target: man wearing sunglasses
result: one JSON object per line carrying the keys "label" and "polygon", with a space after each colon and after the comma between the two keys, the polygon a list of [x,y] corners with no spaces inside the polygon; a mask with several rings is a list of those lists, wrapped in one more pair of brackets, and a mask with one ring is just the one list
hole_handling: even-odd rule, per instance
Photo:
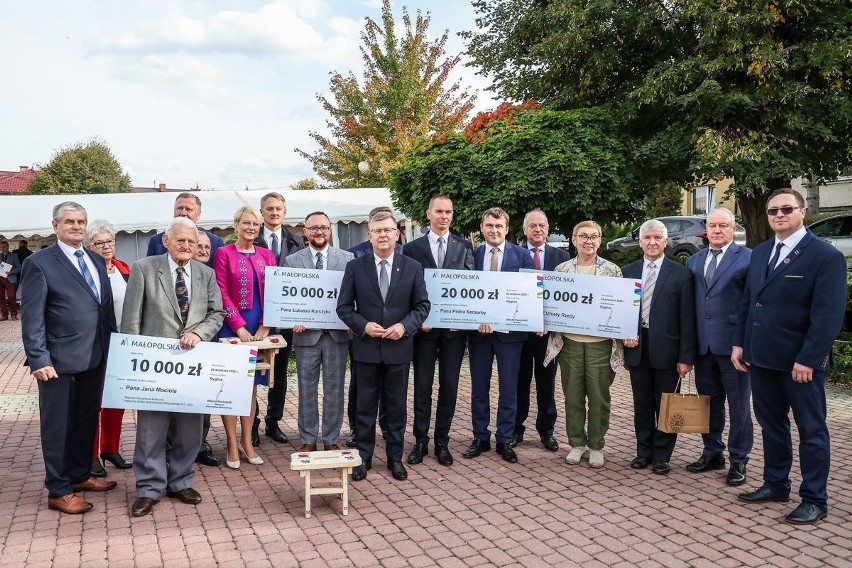
{"label": "man wearing sunglasses", "polygon": [[731,358],[732,363],[741,372],[748,370],[751,377],[754,412],[763,432],[764,462],[764,484],[757,490],[739,495],[741,501],[756,503],[788,500],[791,487],[789,472],[794,458],[788,415],[791,407],[799,434],[799,457],[802,479],[799,492],[803,502],[785,518],[794,524],[812,524],[827,516],[827,484],[830,460],[830,444],[826,418],[825,384],[834,340],[841,328],[846,305],[846,261],[841,253],[811,233],[804,225],[806,209],[802,195],[791,189],[779,189],[771,194],[767,202],[767,216],[775,236],[754,249],[741,305]]}

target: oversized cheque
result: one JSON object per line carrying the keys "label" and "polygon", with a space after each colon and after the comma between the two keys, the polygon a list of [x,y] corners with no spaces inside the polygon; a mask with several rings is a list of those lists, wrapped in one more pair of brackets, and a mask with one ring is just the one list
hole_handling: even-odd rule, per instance
{"label": "oversized cheque", "polygon": [[257,350],[248,346],[202,342],[192,349],[186,350],[180,348],[178,339],[112,333],[102,403],[103,408],[115,408],[207,414],[221,414],[245,416],[250,414]]}
{"label": "oversized cheque", "polygon": [[333,270],[322,270],[276,267],[265,267],[265,290],[263,324],[270,327],[291,328],[297,325],[303,325],[309,329],[349,329],[337,316],[336,309],[339,292],[344,272]]}
{"label": "oversized cheque", "polygon": [[483,323],[490,324],[495,331],[540,331],[544,329],[543,324],[542,284],[540,272],[525,273],[432,269],[425,269],[425,277],[431,308],[429,315],[423,325],[431,327],[465,330],[475,330]]}

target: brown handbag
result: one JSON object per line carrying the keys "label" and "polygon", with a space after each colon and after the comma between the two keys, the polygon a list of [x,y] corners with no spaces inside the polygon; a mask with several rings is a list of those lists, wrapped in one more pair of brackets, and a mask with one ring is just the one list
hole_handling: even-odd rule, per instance
{"label": "brown handbag", "polygon": [[[662,393],[657,429],[663,432],[676,434],[683,433],[709,433],[710,396],[693,393],[675,393]],[[680,382],[679,378],[678,385],[675,390],[679,390]]]}

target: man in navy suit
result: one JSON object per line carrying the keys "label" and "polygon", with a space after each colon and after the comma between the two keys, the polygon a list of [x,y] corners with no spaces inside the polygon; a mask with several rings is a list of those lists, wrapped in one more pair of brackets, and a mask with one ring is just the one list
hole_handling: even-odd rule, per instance
{"label": "man in navy suit", "polygon": [[[460,370],[464,354],[467,337],[466,331],[422,326],[414,341],[414,413],[413,432],[415,444],[407,459],[408,464],[419,464],[428,453],[429,431],[432,414],[432,395],[436,362],[438,366],[438,394],[435,416],[434,438],[436,459],[441,465],[450,466],[454,460],[448,448],[450,429],[456,406]],[[424,269],[474,270],[472,248],[469,241],[449,231],[453,216],[453,203],[447,196],[439,195],[431,199],[426,214],[429,224],[429,233],[406,244],[402,253],[420,262]]]}
{"label": "man in navy suit", "polygon": [[[199,197],[193,193],[189,192],[181,192],[176,198],[174,208],[174,217],[184,217],[188,218],[197,224],[201,214],[201,201]],[[146,256],[156,256],[164,254],[168,251],[163,242],[163,238],[164,232],[160,232],[151,237],[149,240]],[[217,235],[211,232],[204,231],[208,235],[211,245],[211,251],[210,258],[207,264],[212,268],[214,263],[216,250],[224,244],[221,238]],[[199,228],[199,232],[204,230]]]}
{"label": "man in navy suit", "polygon": [[[514,447],[523,440],[525,429],[524,423],[529,414],[531,388],[533,375],[535,379],[537,402],[536,430],[545,449],[556,452],[560,447],[553,435],[557,414],[554,391],[557,363],[556,358],[545,367],[544,362],[548,341],[548,334],[540,335],[531,333],[523,344],[518,381],[517,412],[511,446]],[[546,244],[549,233],[549,225],[546,215],[539,209],[533,209],[525,215],[523,227],[527,242],[527,247],[535,269],[553,271],[557,265],[570,259],[570,255],[567,250],[553,247]]]}
{"label": "man in navy suit", "polygon": [[353,333],[352,348],[353,362],[358,378],[356,423],[357,433],[357,447],[363,463],[352,471],[353,482],[363,480],[371,468],[375,444],[375,427],[380,392],[385,403],[387,434],[386,442],[387,466],[396,480],[407,479],[407,472],[402,462],[409,370],[413,355],[413,337],[428,315],[430,306],[422,267],[417,261],[394,252],[399,235],[396,221],[391,213],[381,212],[373,216],[368,224],[373,253],[349,261],[345,269],[337,306],[337,314]]}
{"label": "man in navy suit", "polygon": [[794,459],[788,415],[791,407],[799,434],[799,457],[802,479],[799,493],[803,502],[785,518],[793,524],[813,524],[827,515],[827,484],[830,460],[830,442],[826,419],[825,385],[834,341],[841,328],[846,305],[846,263],[842,253],[812,234],[804,225],[806,209],[803,197],[791,189],[780,189],[771,194],[767,202],[767,215],[775,237],[756,247],[753,253],[734,338],[731,359],[738,371],[750,373],[755,415],[762,429],[764,453],[764,485],[757,490],[739,495],[739,499],[748,502],[788,501],[791,485],[789,475]]}
{"label": "man in navy suit", "polygon": [[[491,449],[489,425],[490,419],[490,390],[493,362],[496,356],[498,369],[498,403],[495,438],[497,451],[506,462],[515,463],[519,459],[510,444],[515,426],[517,407],[518,374],[523,343],[529,335],[525,332],[493,332],[491,325],[483,323],[479,327],[478,333],[471,333],[469,339],[469,351],[471,382],[471,409],[473,440],[463,456],[471,459]],[[487,210],[482,216],[481,233],[486,242],[474,251],[475,270],[486,271],[518,272],[522,268],[534,268],[533,262],[527,250],[506,241],[509,223],[509,216],[503,209],[495,207]]]}
{"label": "man in navy suit", "polygon": [[728,448],[731,464],[726,480],[728,485],[737,486],[746,483],[746,466],[753,443],[753,428],[750,407],[750,380],[748,374],[737,371],[730,359],[735,324],[751,258],[751,250],[732,242],[736,224],[733,213],[727,209],[717,208],[707,217],[706,228],[709,246],[687,259],[687,267],[692,272],[696,306],[697,348],[695,367],[695,380],[698,393],[710,397],[710,432],[702,435],[704,448],[700,458],[686,467],[689,472],[697,473],[725,468],[723,433],[725,425],[725,400],[729,406],[730,432],[728,438]]}
{"label": "man in navy suit", "polygon": [[38,386],[41,440],[45,470],[45,485],[48,490],[48,507],[70,515],[88,512],[94,506],[75,493],[82,491],[105,491],[115,488],[116,482],[90,477],[91,459],[100,406],[101,392],[110,334],[116,330],[112,291],[103,258],[82,246],[87,224],[87,214],[82,206],[73,202],[62,202],[53,209],[53,227],[57,237],[57,244],[32,254],[24,264],[21,276],[22,292],[22,337],[28,362]]}
{"label": "man in navy suit", "polygon": [[679,379],[691,370],[695,355],[695,300],[693,295],[692,276],[687,268],[664,257],[667,240],[667,229],[661,221],[651,219],[640,226],[640,245],[645,258],[623,267],[623,277],[643,280],[638,337],[624,340],[624,363],[629,369],[634,402],[634,425],[637,441],[637,454],[630,464],[633,469],[643,469],[653,463],[652,473],[667,475],[670,470],[669,462],[676,442],[676,434],[665,433],[656,429],[662,393],[676,391]]}

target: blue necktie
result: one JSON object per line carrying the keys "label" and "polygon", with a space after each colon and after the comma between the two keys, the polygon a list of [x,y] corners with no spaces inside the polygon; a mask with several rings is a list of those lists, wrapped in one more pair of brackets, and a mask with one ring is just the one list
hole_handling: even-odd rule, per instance
{"label": "blue necktie", "polygon": [[387,270],[388,263],[385,259],[380,262],[380,269],[379,286],[381,295],[383,300],[386,300],[387,295],[389,287],[389,278]]}
{"label": "blue necktie", "polygon": [[81,272],[88,285],[96,298],[100,303],[100,298],[96,284],[84,260],[85,253],[81,250],[77,250],[74,254],[77,258],[78,264]]}
{"label": "blue necktie", "polygon": [[778,262],[781,250],[783,246],[783,242],[779,242],[776,247],[775,252],[768,265],[767,264],[766,276],[768,277],[775,269]]}
{"label": "blue necktie", "polygon": [[723,251],[720,249],[710,249],[711,259],[706,270],[705,275],[705,284],[708,288],[712,282],[717,267],[718,255]]}

